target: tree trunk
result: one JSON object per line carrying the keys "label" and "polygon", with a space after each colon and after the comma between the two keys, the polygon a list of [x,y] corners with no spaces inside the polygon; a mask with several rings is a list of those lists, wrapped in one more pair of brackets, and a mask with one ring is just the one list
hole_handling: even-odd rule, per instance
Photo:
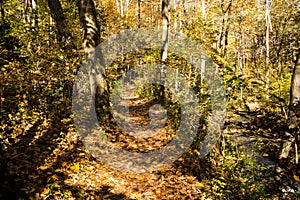
{"label": "tree trunk", "polygon": [[[294,63],[294,67],[293,74],[291,82],[290,95],[290,99],[289,120],[289,132],[286,132],[286,136],[288,140],[288,141],[284,142],[282,150],[279,158],[280,160],[284,159],[288,159],[289,153],[292,147],[292,143],[296,141],[294,140],[297,139],[299,134],[299,122],[298,118],[300,118],[300,50],[298,50],[298,53],[296,59]],[[297,143],[295,143],[295,149],[297,149]],[[298,163],[298,160],[296,160],[296,163]],[[297,156],[297,152],[295,152],[296,154]]]}
{"label": "tree trunk", "polygon": [[162,3],[162,45],[161,56],[162,62],[166,62],[165,61],[167,57],[168,42],[169,30],[169,11],[168,13],[169,0],[163,0]]}
{"label": "tree trunk", "polygon": [[141,0],[137,0],[138,14],[137,16],[138,20],[138,28],[142,27],[141,26]]}
{"label": "tree trunk", "polygon": [[269,82],[270,66],[269,67],[270,59],[270,54],[269,56],[270,50],[269,43],[270,35],[269,37],[271,29],[272,30],[271,26],[270,11],[271,4],[267,1],[266,2],[266,11],[265,15],[266,23],[266,58],[265,62],[266,66],[266,91],[269,87]]}
{"label": "tree trunk", "polygon": [[116,4],[118,8],[119,12],[122,18],[124,15],[123,2],[123,0],[116,0]]}
{"label": "tree trunk", "polygon": [[24,3],[23,18],[24,16],[24,23],[26,23],[30,22],[30,11],[29,13],[30,1],[29,0],[25,0]]}
{"label": "tree trunk", "polygon": [[28,23],[31,24],[32,29],[34,29],[36,28],[38,19],[37,18],[37,1],[35,0],[25,0],[24,3],[24,9],[23,13],[24,17],[24,23]]}
{"label": "tree trunk", "polygon": [[71,34],[69,33],[67,29],[67,25],[61,4],[59,0],[48,0],[48,5],[50,9],[51,15],[54,20],[56,24],[59,40],[60,42],[65,43],[63,42],[71,43],[72,47],[75,48],[75,46],[73,42]]}
{"label": "tree trunk", "polygon": [[205,0],[202,0],[201,4],[202,10],[202,21],[204,22],[206,18],[206,13]]}
{"label": "tree trunk", "polygon": [[228,20],[230,13],[232,4],[232,0],[231,0],[226,8],[224,6],[224,2],[221,3],[222,17],[222,22],[220,31],[219,42],[219,47],[220,56],[221,54],[224,58],[224,52],[227,47],[226,46],[227,40],[226,42],[228,35],[228,31],[229,27]]}
{"label": "tree trunk", "polygon": [[102,55],[99,48],[95,48],[100,42],[100,26],[97,20],[96,15],[96,11],[93,0],[78,0],[77,5],[79,12],[81,26],[83,30],[83,34],[82,39],[84,50],[87,56],[86,58],[86,62],[88,66],[89,70],[90,91],[93,98],[93,105],[95,102],[95,96],[97,91],[97,100],[99,100],[100,108],[101,113],[106,112],[109,106],[108,94],[105,77],[104,76],[104,71]]}
{"label": "tree trunk", "polygon": [[[168,43],[169,33],[169,14],[168,10],[169,4],[169,0],[163,0],[162,3],[162,44],[161,55],[161,59],[162,63],[160,73],[161,84],[164,85],[166,76],[166,67],[165,62],[167,58]],[[164,100],[165,91],[164,87],[160,87],[160,99],[163,100]]]}
{"label": "tree trunk", "polygon": [[5,14],[4,11],[3,0],[0,0],[0,10],[1,16],[1,20],[4,21]]}
{"label": "tree trunk", "polygon": [[290,114],[291,112],[293,113],[298,117],[300,117],[299,115],[300,113],[299,107],[300,103],[300,66],[300,49],[295,62],[293,73],[291,85],[290,96]]}
{"label": "tree trunk", "polygon": [[31,1],[32,13],[32,22],[31,24],[33,29],[34,29],[36,28],[38,19],[37,18],[37,1],[35,0],[31,0],[32,2]]}

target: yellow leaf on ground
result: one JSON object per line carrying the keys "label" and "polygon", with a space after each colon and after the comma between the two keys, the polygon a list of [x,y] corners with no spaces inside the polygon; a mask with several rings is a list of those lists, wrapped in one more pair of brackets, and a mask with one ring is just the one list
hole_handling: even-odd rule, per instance
{"label": "yellow leaf on ground", "polygon": [[199,151],[195,149],[194,152],[198,155],[200,155],[200,152]]}
{"label": "yellow leaf on ground", "polygon": [[197,182],[196,185],[196,187],[201,188],[205,187],[204,186],[204,184],[200,182]]}
{"label": "yellow leaf on ground", "polygon": [[94,167],[92,166],[84,166],[84,169],[90,171],[94,169]]}
{"label": "yellow leaf on ground", "polygon": [[300,180],[299,176],[295,175],[293,175],[294,180],[298,182],[300,182]]}
{"label": "yellow leaf on ground", "polygon": [[46,165],[38,167],[42,170],[44,170],[48,169],[48,166],[44,166]]}
{"label": "yellow leaf on ground", "polygon": [[75,163],[74,165],[69,168],[72,170],[78,171],[80,167],[79,164],[80,163]]}
{"label": "yellow leaf on ground", "polygon": [[54,180],[58,180],[60,178],[58,176],[54,174],[53,176],[52,174],[52,179]]}
{"label": "yellow leaf on ground", "polygon": [[59,191],[57,191],[53,194],[56,194],[57,195],[62,193]]}
{"label": "yellow leaf on ground", "polygon": [[46,195],[49,194],[50,190],[50,188],[45,188],[42,193],[42,194]]}

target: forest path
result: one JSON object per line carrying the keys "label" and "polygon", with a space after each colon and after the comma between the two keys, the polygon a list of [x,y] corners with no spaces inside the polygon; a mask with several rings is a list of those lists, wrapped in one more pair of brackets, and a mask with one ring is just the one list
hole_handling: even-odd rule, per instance
{"label": "forest path", "polygon": [[[135,94],[135,88],[131,87],[125,87],[122,95],[118,99],[117,103],[113,107],[113,125],[108,131],[110,133],[108,137],[112,141],[116,141],[115,145],[134,152],[148,152],[162,147],[172,140],[172,137],[175,135],[176,131],[169,120],[168,122],[167,111],[159,101],[153,98],[142,98]],[[104,130],[105,126],[103,126]]]}
{"label": "forest path", "polygon": [[[121,115],[124,122],[124,126],[123,130],[125,130],[131,135],[137,138],[147,138],[152,137],[163,136],[162,132],[164,133],[167,131],[166,114],[164,109],[162,105],[160,105],[158,101],[145,98],[144,99],[135,94],[135,87],[126,87],[123,96],[122,101],[119,102],[120,105],[125,105],[129,106],[129,110],[127,115]],[[268,142],[279,142],[274,140],[270,141],[270,139],[257,136],[246,136],[245,133],[247,133],[245,126],[249,125],[250,121],[247,117],[254,114],[250,112],[246,114],[243,111],[243,116],[237,115],[237,117],[233,119],[229,119],[229,123],[225,127],[222,134],[225,137],[236,144],[237,148],[237,152],[245,155],[257,162],[257,163],[265,165],[270,168],[275,168],[276,161],[271,159],[267,156],[262,153],[258,152],[255,148],[255,142],[264,140]],[[151,123],[153,125],[148,125]]]}
{"label": "forest path", "polygon": [[[160,137],[160,141],[166,141],[166,132],[170,130],[170,126],[168,127],[166,114],[163,106],[156,100],[139,97],[135,92],[135,88],[130,86],[125,88],[122,98],[118,105],[126,105],[130,107],[127,112],[123,110],[124,115],[118,115],[122,120],[124,122],[121,129],[138,140],[140,142],[146,142],[139,140],[143,138],[153,140],[153,137]],[[237,153],[246,155],[257,163],[265,165],[269,168],[275,169],[276,161],[268,157],[268,155],[257,151],[255,147],[257,141],[266,141],[275,143],[279,141],[272,140],[266,137],[252,136],[247,136],[247,126],[251,123],[248,118],[251,115],[256,115],[252,113],[243,111],[243,116],[237,114],[234,119],[229,119],[222,133],[223,137],[225,137],[236,144],[237,150],[236,148]],[[174,135],[175,130],[171,133]],[[154,145],[150,150],[155,148]],[[145,149],[144,145],[143,149]]]}

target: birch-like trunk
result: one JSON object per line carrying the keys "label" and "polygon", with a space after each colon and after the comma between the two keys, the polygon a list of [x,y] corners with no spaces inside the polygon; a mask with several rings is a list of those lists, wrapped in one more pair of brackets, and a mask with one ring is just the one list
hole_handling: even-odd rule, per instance
{"label": "birch-like trunk", "polygon": [[[168,45],[169,33],[169,10],[168,12],[169,6],[169,0],[162,0],[162,40],[161,59],[162,63],[161,67],[160,76],[161,80],[161,84],[164,85],[166,76],[166,67],[165,62],[167,58]],[[161,99],[164,100],[165,91],[164,87],[159,87],[161,88],[160,95]]]}
{"label": "birch-like trunk", "polygon": [[31,3],[32,9],[32,24],[31,22],[32,28],[36,28],[37,24],[37,20],[38,22],[37,17],[37,4],[36,0],[31,0],[32,2],[31,1],[32,5]]}
{"label": "birch-like trunk", "polygon": [[[269,1],[267,0],[266,3],[266,10],[265,14],[266,24],[266,57],[265,61],[266,67],[266,78],[265,76],[266,82],[266,91],[269,87],[269,83],[270,65],[270,48],[269,44],[270,36],[269,36],[271,31],[272,31],[271,21],[270,14],[271,2],[273,1]],[[268,99],[268,96],[267,97]]]}
{"label": "birch-like trunk", "polygon": [[24,23],[29,23],[33,29],[35,29],[37,24],[37,4],[36,0],[25,0],[24,3],[24,9],[23,13],[24,19]]}
{"label": "birch-like trunk", "polygon": [[202,21],[205,21],[206,17],[206,11],[205,0],[202,0],[201,4],[202,10]]}
{"label": "birch-like trunk", "polygon": [[[104,77],[104,69],[103,69],[101,53],[98,48],[94,48],[100,43],[100,26],[97,21],[95,8],[93,0],[78,0],[77,5],[79,12],[81,26],[83,30],[82,42],[83,44],[84,50],[87,56],[86,58],[86,62],[88,65],[89,71],[89,75],[90,89],[92,97],[94,98],[97,90],[97,99],[101,98],[99,103],[100,103],[104,110],[109,106],[109,101],[108,101],[106,81]],[[93,99],[93,103],[95,103],[95,99]]]}

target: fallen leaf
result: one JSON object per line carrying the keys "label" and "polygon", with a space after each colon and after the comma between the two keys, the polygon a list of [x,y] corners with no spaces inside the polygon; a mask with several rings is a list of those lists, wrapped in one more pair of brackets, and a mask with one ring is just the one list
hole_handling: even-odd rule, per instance
{"label": "fallen leaf", "polygon": [[299,176],[295,175],[293,175],[294,180],[298,182],[300,182],[300,180]]}
{"label": "fallen leaf", "polygon": [[42,193],[42,194],[46,195],[49,194],[50,190],[50,188],[45,188]]}
{"label": "fallen leaf", "polygon": [[200,182],[197,182],[196,185],[197,188],[204,188],[204,184]]}
{"label": "fallen leaf", "polygon": [[80,167],[79,164],[80,163],[75,163],[74,165],[70,167],[71,170],[78,171]]}
{"label": "fallen leaf", "polygon": [[48,166],[43,165],[43,166],[38,167],[42,170],[44,170],[48,169]]}

